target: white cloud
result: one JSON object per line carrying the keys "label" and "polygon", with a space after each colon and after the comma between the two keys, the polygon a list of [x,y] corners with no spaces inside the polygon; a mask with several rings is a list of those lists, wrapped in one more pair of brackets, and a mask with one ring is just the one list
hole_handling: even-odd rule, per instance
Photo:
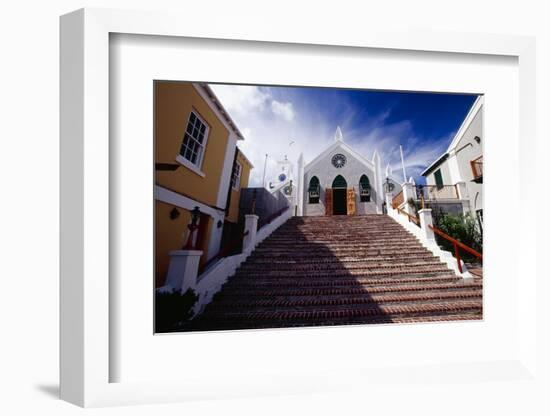
{"label": "white cloud", "polygon": [[[388,123],[389,109],[380,115],[369,117],[365,124],[363,115],[356,114],[354,108],[349,106],[347,102],[333,102],[332,105],[348,108],[340,121],[329,121],[322,117],[321,113],[311,106],[299,106],[297,102],[286,96],[277,95],[277,101],[273,97],[273,91],[267,87],[224,85],[211,85],[221,102],[231,115],[246,139],[237,144],[255,167],[251,173],[249,186],[262,186],[265,163],[265,183],[276,180],[281,168],[276,162],[283,160],[286,155],[290,161],[295,163],[302,152],[307,163],[332,144],[337,124],[341,126],[345,141],[370,160],[375,150],[379,153],[384,171],[388,163],[392,166],[395,177],[401,178],[402,174],[399,150],[399,143],[403,145],[407,176],[413,176],[417,182],[420,172],[444,152],[451,138],[447,136],[435,141],[425,141],[415,135],[410,121],[406,120],[394,123]],[[357,117],[361,117],[361,127],[357,128]]]}
{"label": "white cloud", "polygon": [[270,94],[259,87],[253,86],[240,86],[216,84],[211,84],[210,86],[225,108],[230,114],[235,115],[240,114],[242,115],[247,114],[252,111],[260,111],[263,109],[270,98]]}
{"label": "white cloud", "polygon": [[274,99],[271,103],[271,107],[274,114],[280,116],[287,121],[290,122],[294,120],[294,113],[293,104],[289,102],[280,102]]}

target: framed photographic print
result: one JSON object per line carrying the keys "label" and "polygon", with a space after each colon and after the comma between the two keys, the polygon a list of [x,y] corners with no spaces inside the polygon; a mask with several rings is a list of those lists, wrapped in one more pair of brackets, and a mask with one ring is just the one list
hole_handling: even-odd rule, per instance
{"label": "framed photographic print", "polygon": [[[454,395],[450,384],[534,380],[536,260],[532,245],[534,217],[525,208],[534,196],[528,177],[529,158],[537,151],[534,130],[534,41],[529,38],[475,34],[437,34],[366,31],[361,38],[269,31],[237,37],[225,28],[209,29],[192,22],[182,28],[180,15],[86,9],[61,17],[61,203],[62,207],[61,396],[81,407],[349,390],[370,392],[373,406],[393,389],[404,391],[415,385],[442,384],[442,397]],[[514,218],[521,226],[509,229],[506,239],[499,237],[499,227],[508,220],[510,209],[521,214]]]}

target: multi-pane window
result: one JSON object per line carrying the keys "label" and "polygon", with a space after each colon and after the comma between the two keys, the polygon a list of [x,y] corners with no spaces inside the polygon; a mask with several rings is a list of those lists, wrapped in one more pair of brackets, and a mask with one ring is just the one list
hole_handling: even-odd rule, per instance
{"label": "multi-pane window", "polygon": [[311,204],[315,204],[319,203],[320,193],[320,184],[319,179],[315,176],[313,176],[310,181],[309,184],[308,190],[309,198],[309,203]]}
{"label": "multi-pane window", "polygon": [[233,189],[237,190],[239,189],[242,166],[237,162],[234,163],[231,179],[231,185]]}
{"label": "multi-pane window", "polygon": [[360,201],[363,202],[370,202],[371,189],[369,180],[367,176],[366,175],[362,175],[359,182],[360,194]]}
{"label": "multi-pane window", "polygon": [[437,188],[438,189],[442,189],[444,185],[443,184],[442,174],[440,169],[439,169],[434,172],[435,183]]}
{"label": "multi-pane window", "polygon": [[197,114],[192,111],[190,114],[189,119],[183,140],[180,150],[180,155],[196,166],[200,167],[204,151],[208,129],[205,123],[201,120]]}

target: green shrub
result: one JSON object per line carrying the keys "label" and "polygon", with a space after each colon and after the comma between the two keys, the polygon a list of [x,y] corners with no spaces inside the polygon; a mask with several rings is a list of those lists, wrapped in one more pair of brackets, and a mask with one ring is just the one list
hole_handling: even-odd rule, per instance
{"label": "green shrub", "polygon": [[[483,252],[483,245],[482,236],[477,225],[475,218],[469,214],[447,214],[440,218],[436,227],[451,237],[461,242],[471,248],[481,253]],[[446,250],[451,251],[454,255],[454,249],[452,243],[436,234],[438,244]],[[474,261],[476,258],[462,250],[460,252],[461,257],[463,257],[465,261]]]}
{"label": "green shrub", "polygon": [[188,289],[184,294],[177,290],[172,289],[171,291],[156,291],[155,296],[155,332],[170,332],[178,329],[179,326],[193,316],[192,309],[198,299],[198,297],[192,289]]}

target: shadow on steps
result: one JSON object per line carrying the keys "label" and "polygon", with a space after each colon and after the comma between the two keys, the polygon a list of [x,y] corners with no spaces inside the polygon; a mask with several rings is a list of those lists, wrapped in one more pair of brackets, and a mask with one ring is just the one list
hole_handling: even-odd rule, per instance
{"label": "shadow on steps", "polygon": [[366,216],[293,217],[277,230],[259,246],[199,316],[179,331],[197,331],[385,323],[399,323],[481,319],[481,282],[465,283],[455,275],[397,223],[386,215],[364,215]]}

